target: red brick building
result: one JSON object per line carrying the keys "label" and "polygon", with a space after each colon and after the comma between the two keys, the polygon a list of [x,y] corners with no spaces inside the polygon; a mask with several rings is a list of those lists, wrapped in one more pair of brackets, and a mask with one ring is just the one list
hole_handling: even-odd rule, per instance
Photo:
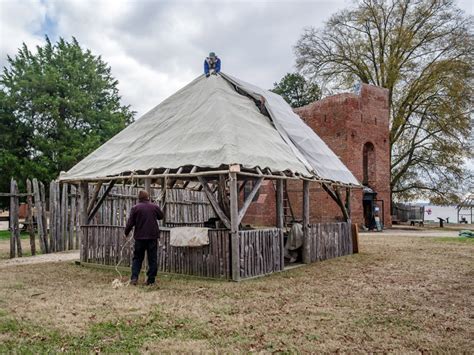
{"label": "red brick building", "polygon": [[[390,204],[390,166],[389,121],[388,90],[379,87],[363,84],[359,93],[345,93],[331,96],[296,110],[299,115],[328,145],[339,157],[365,187],[364,189],[354,189],[351,198],[352,219],[354,223],[363,224],[368,224],[374,212],[378,208],[380,217],[386,227],[391,225]],[[275,190],[271,181],[266,181],[248,211],[244,223],[259,225],[275,225]],[[310,189],[310,222],[334,221],[342,219],[342,214],[339,207],[321,187],[314,183]],[[288,200],[286,204],[287,215],[293,214],[296,219],[302,219],[302,182],[290,181],[287,185]]]}

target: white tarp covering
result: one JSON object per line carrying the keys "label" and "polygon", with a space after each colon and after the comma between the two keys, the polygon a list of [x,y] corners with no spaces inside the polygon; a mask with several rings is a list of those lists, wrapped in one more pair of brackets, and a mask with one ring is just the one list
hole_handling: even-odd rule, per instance
{"label": "white tarp covering", "polygon": [[176,247],[195,247],[209,245],[208,228],[196,227],[175,227],[170,229],[170,245]]}
{"label": "white tarp covering", "polygon": [[222,76],[233,83],[240,89],[251,96],[260,100],[264,97],[265,106],[274,123],[276,128],[282,136],[285,141],[290,145],[295,153],[302,162],[319,177],[323,179],[349,184],[360,185],[355,177],[320,137],[298,116],[281,96],[267,90],[262,89],[226,74]]}
{"label": "white tarp covering", "polygon": [[220,76],[212,76],[208,78],[202,75],[167,99],[104,144],[80,162],[66,173],[61,174],[60,179],[90,179],[115,175],[125,172],[144,171],[154,168],[177,168],[188,165],[200,167],[218,168],[222,165],[240,164],[247,168],[269,168],[275,172],[288,170],[308,176],[312,175],[276,130],[268,117],[262,115],[252,100],[238,93],[230,83]]}
{"label": "white tarp covering", "polygon": [[[60,175],[61,180],[74,180],[91,179],[112,176],[127,172],[146,171],[150,169],[167,168],[174,169],[184,166],[196,166],[202,168],[218,168],[224,165],[240,164],[246,168],[270,168],[273,172],[290,171],[307,176],[314,175],[322,179],[349,184],[359,184],[352,174],[324,142],[294,113],[289,105],[278,95],[227,75],[207,77],[202,75],[167,99],[104,144],[67,172]],[[253,100],[237,92],[233,85],[253,97],[259,99],[264,98],[265,106],[271,117],[271,120],[260,112]]]}

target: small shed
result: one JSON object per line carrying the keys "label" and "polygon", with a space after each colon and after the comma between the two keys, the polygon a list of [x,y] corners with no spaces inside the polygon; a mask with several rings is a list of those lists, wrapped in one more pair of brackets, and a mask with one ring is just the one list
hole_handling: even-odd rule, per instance
{"label": "small shed", "polygon": [[[293,111],[283,98],[275,94],[223,73],[207,78],[202,75],[151,110],[104,144],[59,178],[60,182],[77,185],[80,192],[81,227],[81,262],[115,265],[122,258],[128,264],[131,250],[123,245],[124,211],[122,206],[119,212],[110,207],[104,214],[111,216],[106,223],[97,222],[97,215],[104,203],[121,183],[145,188],[166,211],[158,249],[159,271],[238,280],[284,270],[284,230],[283,188],[285,180],[302,180],[303,198],[303,262],[307,263],[328,258],[352,253],[352,243],[350,213],[350,190],[361,186],[359,182],[324,142]],[[178,226],[203,226],[203,220],[194,220],[189,211],[187,219],[169,221],[173,202],[182,205],[203,205],[207,212],[192,215],[215,217],[219,222],[216,227],[208,230],[209,244],[198,247],[178,247],[170,245],[171,229]],[[273,180],[276,196],[276,227],[242,231],[241,221],[265,179]],[[311,183],[320,184],[341,208],[345,222],[309,225],[309,187]],[[239,204],[239,196],[247,184],[253,188]],[[183,215],[183,208],[173,210]],[[127,190],[131,198],[136,191]]]}

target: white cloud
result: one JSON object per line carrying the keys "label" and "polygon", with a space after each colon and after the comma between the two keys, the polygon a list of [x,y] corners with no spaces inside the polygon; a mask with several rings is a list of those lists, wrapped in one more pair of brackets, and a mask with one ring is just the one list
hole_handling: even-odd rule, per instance
{"label": "white cloud", "polygon": [[26,1],[0,0],[0,64],[2,68],[7,63],[6,59],[7,55],[13,56],[21,45],[22,43],[26,43],[29,48],[32,49],[43,41],[43,35],[40,31],[46,15],[47,8],[40,0]]}
{"label": "white cloud", "polygon": [[[0,0],[0,64],[4,65],[7,53],[13,55],[24,40],[30,47],[42,42],[44,34],[40,31],[50,31],[49,35],[69,38],[74,35],[84,48],[89,48],[111,65],[114,76],[119,80],[120,93],[125,104],[129,104],[141,115],[201,73],[203,60],[211,49],[222,58],[224,71],[268,89],[286,73],[294,70],[294,57],[292,48],[305,26],[320,26],[334,12],[352,3],[350,0],[278,1],[184,1],[118,0]],[[46,15],[55,23],[53,31],[45,25]],[[472,6],[465,2],[460,2],[467,12],[472,14]]]}

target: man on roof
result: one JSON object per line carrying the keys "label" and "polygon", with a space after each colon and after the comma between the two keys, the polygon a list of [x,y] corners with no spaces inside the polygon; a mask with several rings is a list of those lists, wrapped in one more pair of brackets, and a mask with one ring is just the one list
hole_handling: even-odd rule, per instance
{"label": "man on roof", "polygon": [[221,66],[221,62],[220,58],[218,58],[214,52],[210,52],[208,57],[205,59],[204,64],[204,72],[206,76],[208,78],[211,74],[215,75],[220,72]]}

